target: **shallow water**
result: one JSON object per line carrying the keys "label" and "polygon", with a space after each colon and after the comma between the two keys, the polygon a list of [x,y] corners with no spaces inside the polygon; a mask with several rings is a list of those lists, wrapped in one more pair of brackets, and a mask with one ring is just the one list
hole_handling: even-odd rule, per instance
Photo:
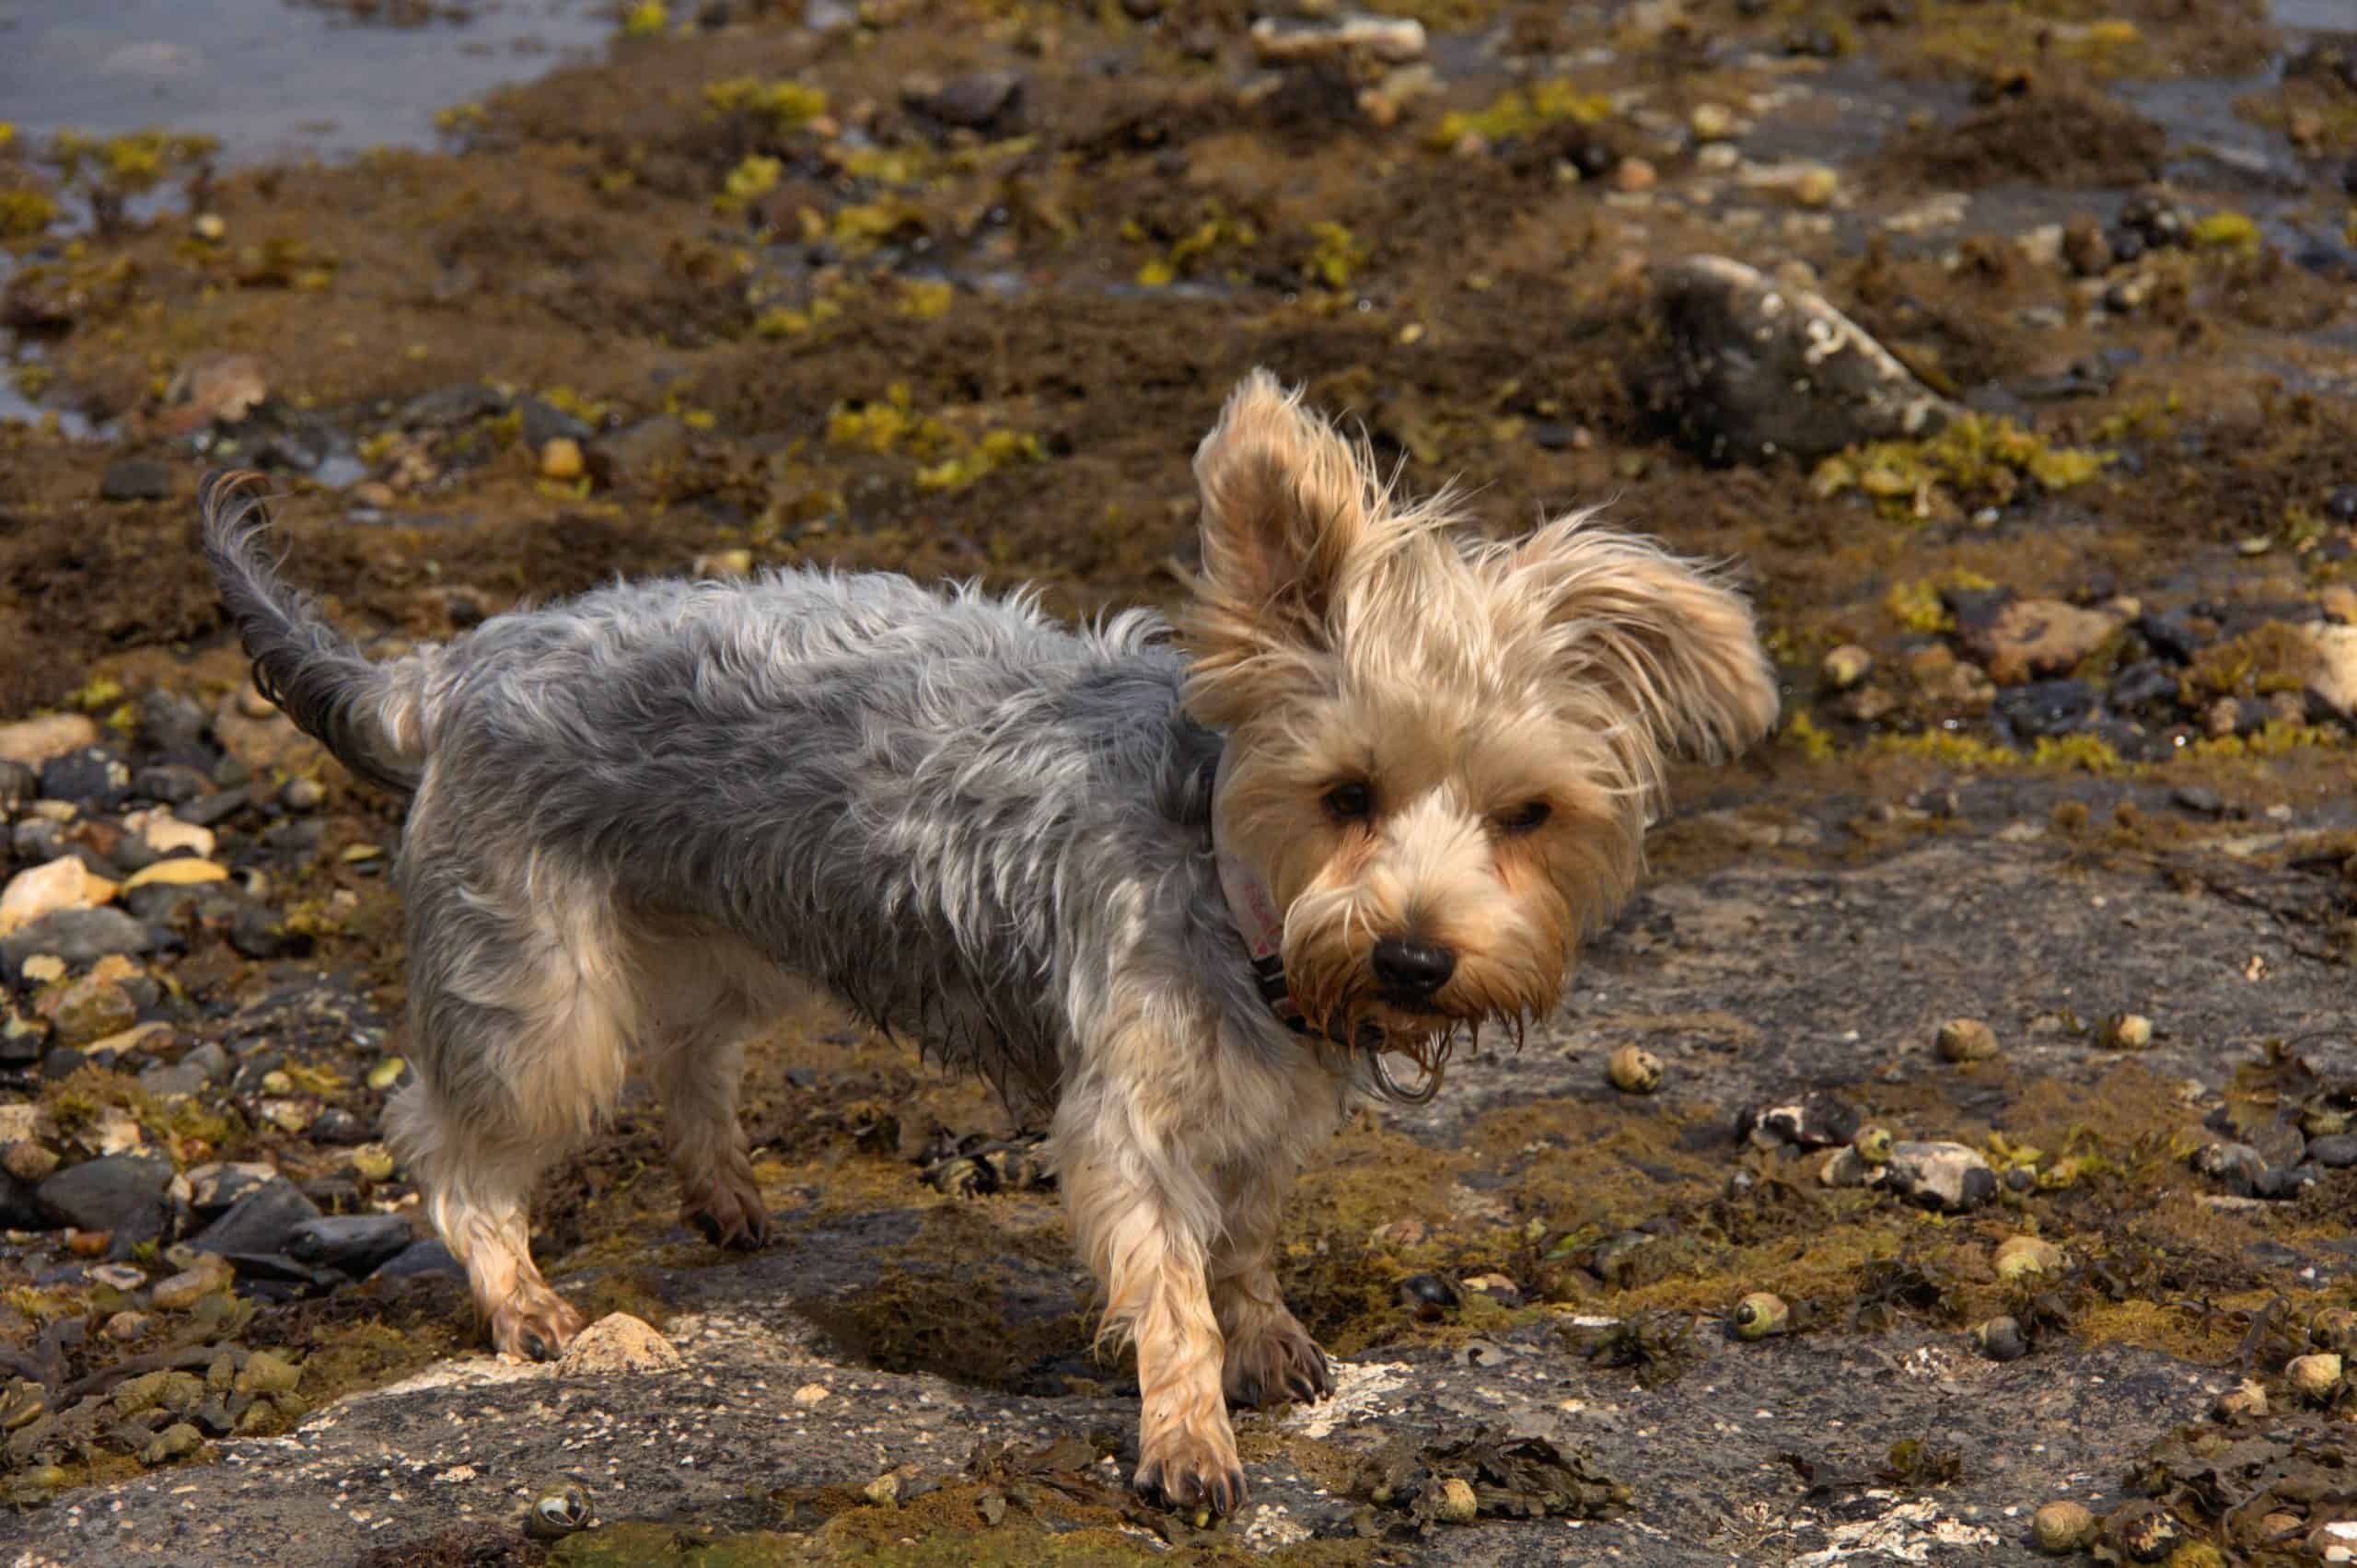
{"label": "shallow water", "polygon": [[67,129],[110,135],[152,126],[215,136],[229,160],[349,156],[372,145],[418,145],[432,142],[435,110],[564,63],[592,57],[614,29],[612,8],[591,0],[485,0],[470,7],[468,20],[433,19],[412,25],[356,20],[348,7],[294,4],[282,0],[104,0],[95,5],[56,0],[0,0],[0,116],[30,138]]}

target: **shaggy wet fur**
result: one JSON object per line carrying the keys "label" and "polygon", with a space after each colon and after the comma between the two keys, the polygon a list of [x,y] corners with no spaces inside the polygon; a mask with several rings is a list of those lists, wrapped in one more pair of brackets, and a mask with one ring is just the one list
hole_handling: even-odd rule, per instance
{"label": "shaggy wet fur", "polygon": [[[1540,1016],[1555,1004],[1578,943],[1626,897],[1669,749],[1732,751],[1771,724],[1775,693],[1743,601],[1707,573],[1574,517],[1509,545],[1466,540],[1446,503],[1400,504],[1351,446],[1261,374],[1242,384],[1200,451],[1205,568],[1177,642],[1143,612],[1079,633],[1047,622],[1029,599],[929,589],[897,576],[777,573],[749,583],[634,583],[494,619],[452,645],[372,665],[274,577],[255,475],[209,478],[201,499],[207,548],[266,691],[359,774],[411,796],[398,876],[407,912],[416,1079],[390,1107],[389,1131],[505,1353],[552,1355],[582,1325],[530,1262],[526,1202],[538,1175],[598,1127],[635,1061],[665,1100],[685,1213],[719,1244],[760,1245],[770,1229],[735,1111],[739,1047],[804,980],[993,1083],[1019,1112],[1045,1114],[1075,1238],[1104,1293],[1104,1335],[1134,1342],[1144,1406],[1136,1485],[1178,1504],[1229,1510],[1246,1494],[1226,1407],[1329,1392],[1327,1361],[1281,1301],[1273,1264],[1284,1190],[1385,1051],[1429,1058],[1464,1026]],[[1264,998],[1215,866],[1214,842],[1283,910],[1283,972],[1307,1021],[1289,1028]]]}

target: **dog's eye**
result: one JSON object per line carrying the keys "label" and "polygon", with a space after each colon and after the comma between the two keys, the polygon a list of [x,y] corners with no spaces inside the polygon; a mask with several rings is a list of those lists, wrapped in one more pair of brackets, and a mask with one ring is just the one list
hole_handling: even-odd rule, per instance
{"label": "dog's eye", "polygon": [[1510,835],[1525,834],[1536,830],[1551,818],[1551,806],[1544,800],[1532,800],[1511,808],[1498,816],[1496,822],[1501,831]]}
{"label": "dog's eye", "polygon": [[1329,790],[1323,797],[1323,803],[1329,815],[1338,821],[1353,821],[1363,820],[1372,814],[1372,792],[1364,783],[1353,782],[1339,784]]}

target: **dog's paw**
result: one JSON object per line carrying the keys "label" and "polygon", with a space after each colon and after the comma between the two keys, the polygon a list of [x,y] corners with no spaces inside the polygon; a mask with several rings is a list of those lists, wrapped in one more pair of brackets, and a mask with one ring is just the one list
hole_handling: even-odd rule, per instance
{"label": "dog's paw", "polygon": [[503,1353],[523,1360],[543,1362],[555,1360],[586,1325],[582,1315],[563,1298],[543,1287],[521,1287],[490,1315],[494,1347]]}
{"label": "dog's paw", "polygon": [[1207,1509],[1213,1516],[1228,1516],[1248,1502],[1248,1489],[1230,1436],[1223,1432],[1214,1439],[1184,1433],[1160,1442],[1148,1442],[1132,1483],[1136,1493],[1150,1504],[1183,1513]]}
{"label": "dog's paw", "polygon": [[1330,1366],[1325,1353],[1288,1313],[1253,1335],[1229,1340],[1223,1376],[1224,1390],[1230,1406],[1260,1408],[1289,1401],[1312,1404],[1331,1395],[1334,1387]]}
{"label": "dog's paw", "polygon": [[774,1237],[771,1215],[757,1189],[749,1179],[742,1183],[722,1181],[688,1191],[682,1201],[682,1219],[713,1245],[734,1250],[753,1250],[767,1247]]}

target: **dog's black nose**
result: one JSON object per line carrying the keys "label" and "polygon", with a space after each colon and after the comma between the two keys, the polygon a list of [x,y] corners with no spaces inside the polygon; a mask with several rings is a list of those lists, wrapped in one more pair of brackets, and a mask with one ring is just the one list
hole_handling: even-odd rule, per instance
{"label": "dog's black nose", "polygon": [[1448,947],[1434,943],[1387,936],[1377,940],[1372,952],[1372,965],[1377,977],[1387,985],[1419,995],[1428,995],[1446,982],[1456,968],[1457,955]]}

